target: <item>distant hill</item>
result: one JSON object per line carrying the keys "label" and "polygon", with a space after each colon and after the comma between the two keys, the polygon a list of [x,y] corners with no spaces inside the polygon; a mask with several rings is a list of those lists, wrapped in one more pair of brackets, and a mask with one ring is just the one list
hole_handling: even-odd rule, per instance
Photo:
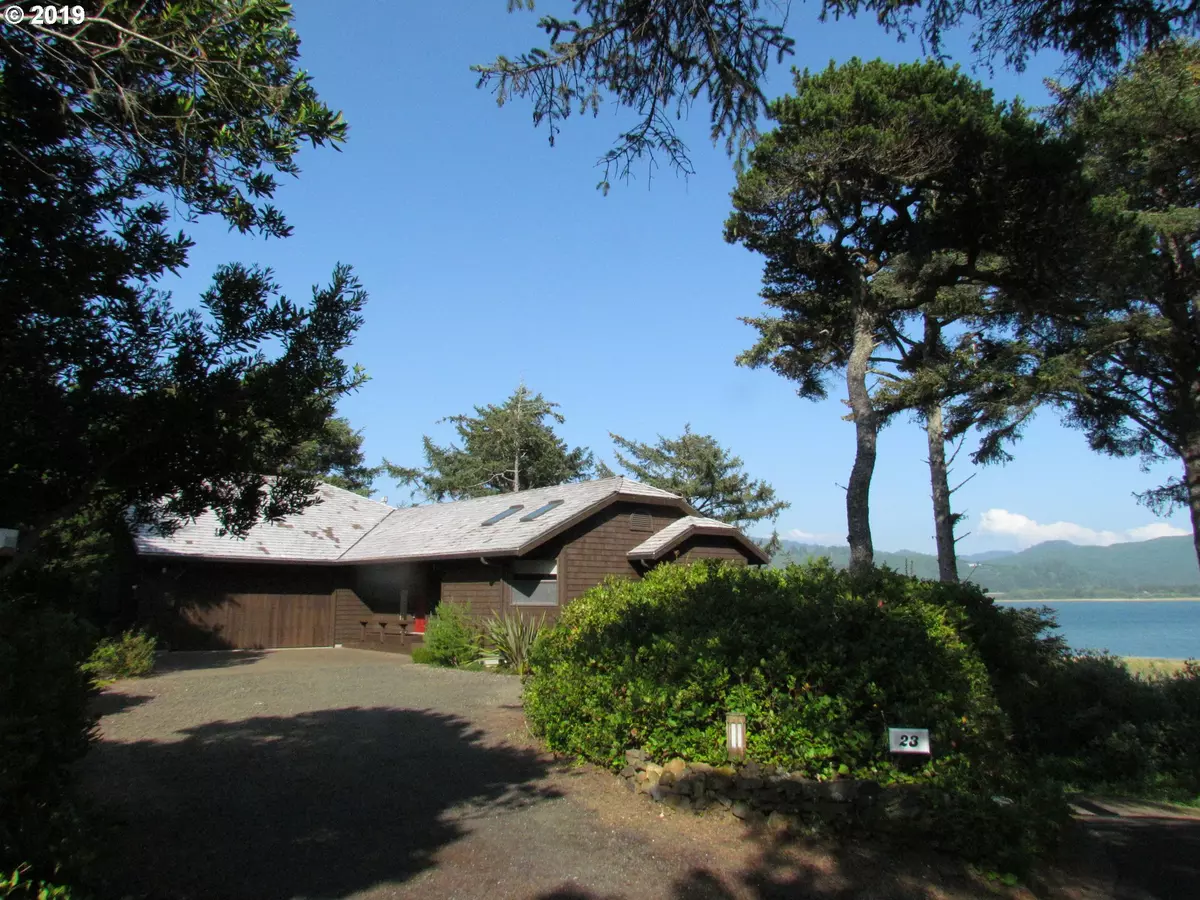
{"label": "distant hill", "polygon": [[971,562],[987,562],[998,559],[1015,555],[1017,551],[1005,550],[993,550],[976,553],[960,555],[958,560],[963,560]]}
{"label": "distant hill", "polygon": [[[991,593],[1010,599],[1032,599],[1161,596],[1200,596],[1200,575],[1191,536],[1179,536],[1101,547],[1075,545],[1065,541],[1044,542],[1019,552],[991,551],[959,557],[959,575],[981,585]],[[783,542],[771,565],[780,566],[820,556],[828,557],[837,567],[845,567],[849,560],[849,547]],[[876,563],[923,578],[936,578],[938,573],[936,556],[903,550],[894,552],[875,552]]]}

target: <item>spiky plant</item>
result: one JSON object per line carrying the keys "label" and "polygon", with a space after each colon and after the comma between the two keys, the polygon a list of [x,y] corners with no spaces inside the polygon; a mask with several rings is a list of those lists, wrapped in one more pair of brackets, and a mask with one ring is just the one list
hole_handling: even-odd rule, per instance
{"label": "spiky plant", "polygon": [[518,612],[500,614],[494,611],[492,617],[486,624],[486,633],[488,640],[494,647],[501,663],[523,677],[528,673],[528,655],[544,623],[544,614],[536,619],[523,616]]}

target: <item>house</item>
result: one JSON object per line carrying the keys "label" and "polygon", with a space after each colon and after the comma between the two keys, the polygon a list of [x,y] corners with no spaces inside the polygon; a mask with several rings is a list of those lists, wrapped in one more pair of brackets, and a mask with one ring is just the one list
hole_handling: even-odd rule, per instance
{"label": "house", "polygon": [[175,649],[258,648],[343,645],[388,649],[407,649],[423,635],[426,615],[440,602],[462,601],[477,615],[516,610],[556,618],[563,606],[609,576],[635,578],[663,561],[717,558],[758,565],[770,558],[734,526],[701,516],[678,495],[621,477],[617,477],[453,502],[398,509],[322,483],[317,504],[280,522],[258,524],[243,539],[217,535],[216,517],[209,512],[168,536],[142,532],[136,539],[141,568],[137,591],[140,615]]}

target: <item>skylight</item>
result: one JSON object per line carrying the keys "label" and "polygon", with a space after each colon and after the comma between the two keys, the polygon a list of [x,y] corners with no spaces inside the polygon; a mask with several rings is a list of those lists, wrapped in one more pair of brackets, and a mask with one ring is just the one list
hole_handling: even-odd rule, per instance
{"label": "skylight", "polygon": [[520,521],[524,522],[534,520],[541,516],[562,505],[566,501],[560,500],[554,500],[547,503],[522,517]]}
{"label": "skylight", "polygon": [[494,515],[481,523],[484,526],[491,526],[512,515],[523,509],[523,505],[518,504],[510,507]]}

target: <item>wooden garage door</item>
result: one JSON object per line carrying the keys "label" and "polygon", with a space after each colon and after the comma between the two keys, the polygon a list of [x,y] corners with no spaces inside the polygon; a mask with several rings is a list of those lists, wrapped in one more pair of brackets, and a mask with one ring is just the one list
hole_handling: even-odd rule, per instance
{"label": "wooden garage door", "polygon": [[177,649],[256,649],[321,646],[333,645],[333,602],[331,594],[225,594],[209,604],[198,604],[180,609],[181,627],[173,646]]}

